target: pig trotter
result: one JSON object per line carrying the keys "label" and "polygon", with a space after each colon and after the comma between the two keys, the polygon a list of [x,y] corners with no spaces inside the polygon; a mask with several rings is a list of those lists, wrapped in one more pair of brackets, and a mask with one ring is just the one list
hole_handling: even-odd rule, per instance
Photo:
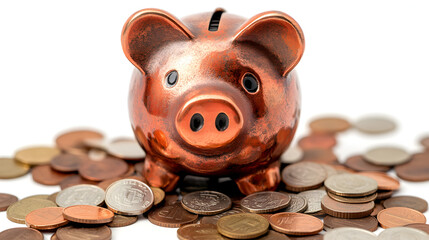
{"label": "pig trotter", "polygon": [[164,191],[169,192],[174,191],[180,178],[179,176],[171,172],[165,168],[157,164],[156,165],[156,160],[154,156],[147,155],[145,161],[143,172],[143,176],[146,178],[150,186],[162,188]]}
{"label": "pig trotter", "polygon": [[238,186],[240,190],[243,194],[248,195],[256,192],[265,191],[274,191],[277,187],[281,180],[280,175],[280,170],[278,160],[267,167],[259,171],[250,173],[249,175],[245,175],[235,179],[235,181]]}

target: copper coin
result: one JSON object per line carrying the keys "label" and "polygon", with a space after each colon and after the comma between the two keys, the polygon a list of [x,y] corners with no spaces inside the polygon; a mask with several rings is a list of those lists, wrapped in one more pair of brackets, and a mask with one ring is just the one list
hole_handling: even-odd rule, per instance
{"label": "copper coin", "polygon": [[418,229],[423,231],[427,233],[428,235],[429,233],[429,224],[417,223],[413,223],[415,224],[409,224],[404,226],[407,227]]}
{"label": "copper coin", "polygon": [[59,240],[55,232],[51,237],[50,240]]}
{"label": "copper coin", "polygon": [[328,195],[333,199],[339,202],[348,203],[354,203],[352,204],[361,203],[365,203],[370,202],[376,200],[377,194],[378,193],[376,193],[362,197],[345,197],[336,195],[330,192],[327,192]]}
{"label": "copper coin", "polygon": [[131,225],[137,222],[138,218],[137,216],[127,216],[119,215],[115,214],[113,221],[106,225],[112,228],[117,227],[123,227]]}
{"label": "copper coin", "polygon": [[62,181],[68,177],[75,175],[76,174],[64,173],[63,173],[53,170],[50,165],[41,165],[33,168],[31,172],[32,173],[32,177],[35,182],[45,185],[51,185],[49,186],[59,185]]}
{"label": "copper coin", "polygon": [[69,131],[64,133],[60,135],[56,138],[56,145],[61,149],[65,151],[69,151],[74,149],[77,148],[85,148],[85,143],[83,142],[87,139],[100,139],[104,138],[103,134],[99,132],[90,130],[76,130],[74,131]]}
{"label": "copper coin", "polygon": [[330,149],[334,147],[337,143],[336,139],[334,135],[326,134],[311,134],[311,135],[301,138],[298,142],[298,146],[305,151],[305,150],[316,149]]}
{"label": "copper coin", "polygon": [[378,228],[378,222],[376,218],[371,216],[355,219],[350,219],[338,218],[330,216],[327,216],[323,219],[324,223],[324,228],[328,230],[331,229],[343,227],[351,227],[364,229],[373,232],[377,230]]}
{"label": "copper coin", "polygon": [[115,182],[120,180],[124,178],[122,177],[114,177],[116,178],[112,178],[110,179],[104,180],[98,183],[97,186],[105,190],[107,190],[108,187]]}
{"label": "copper coin", "polygon": [[79,175],[72,175],[72,176],[65,178],[60,184],[60,188],[63,190],[69,187],[71,187],[77,185],[85,184],[92,185],[97,185],[98,183],[99,182],[92,181],[85,179],[84,179]]}
{"label": "copper coin", "polygon": [[257,238],[257,240],[290,240],[290,238],[283,234],[272,230],[269,230],[266,234],[262,236]]}
{"label": "copper coin", "polygon": [[153,224],[164,227],[177,228],[186,224],[195,223],[198,219],[198,215],[189,212],[183,208],[181,202],[176,202],[174,203],[166,204],[151,210],[148,216],[149,221]]}
{"label": "copper coin", "polygon": [[214,215],[225,211],[231,208],[232,202],[230,198],[225,194],[214,191],[196,191],[198,192],[193,192],[186,195],[182,198],[182,206],[187,210],[193,213],[203,215]]}
{"label": "copper coin", "polygon": [[289,195],[278,192],[270,191],[266,191],[262,192],[259,192],[251,194],[242,199],[240,203],[241,207],[250,212],[257,213],[267,213],[276,211],[285,208],[290,204],[291,198]]}
{"label": "copper coin", "polygon": [[183,240],[198,240],[202,239],[219,240],[227,240],[222,235],[218,233],[217,228],[217,226],[213,224],[191,224],[180,227],[177,231],[177,235],[178,239]]}
{"label": "copper coin", "polygon": [[386,172],[390,170],[392,168],[388,166],[375,165],[366,161],[363,157],[362,155],[356,155],[348,158],[344,164],[348,167],[356,171],[373,171]]}
{"label": "copper coin", "polygon": [[307,162],[307,161],[316,163],[329,164],[338,164],[338,159],[334,152],[330,149],[310,149],[312,150],[307,150],[304,152],[304,156],[302,160],[303,161]]}
{"label": "copper coin", "polygon": [[317,235],[303,236],[289,236],[289,239],[292,240],[323,240],[323,236],[325,235],[318,234]]}
{"label": "copper coin", "polygon": [[144,159],[146,155],[146,154],[140,145],[134,138],[129,138],[131,139],[125,138],[127,139],[122,139],[118,141],[114,141],[108,144],[107,146],[107,150],[109,154],[115,157],[128,160],[139,161]]}
{"label": "copper coin", "polygon": [[364,159],[369,162],[373,164],[379,165],[390,166],[394,166],[398,165],[403,164],[409,161],[411,156],[404,150],[404,149],[396,147],[387,146],[383,147],[379,147],[368,150],[364,155]]}
{"label": "copper coin", "polygon": [[203,216],[201,219],[200,223],[205,224],[217,224],[217,222],[221,217],[236,214],[245,212],[239,207],[233,207],[233,208],[229,210],[219,214],[208,216]]}
{"label": "copper coin", "polygon": [[28,199],[23,199],[9,206],[7,210],[7,218],[11,221],[20,224],[25,224],[25,218],[28,214],[37,209],[48,207],[56,207],[55,203],[48,200],[35,198],[26,198]]}
{"label": "copper coin", "polygon": [[62,172],[74,172],[78,171],[80,165],[84,160],[85,159],[81,156],[66,153],[55,156],[51,161],[50,164],[53,169]]}
{"label": "copper coin", "polygon": [[314,120],[309,123],[310,127],[312,131],[312,132],[316,133],[329,134],[333,134],[345,131],[349,129],[351,125],[346,119],[339,117],[323,117]]}
{"label": "copper coin", "polygon": [[396,179],[390,176],[385,173],[379,172],[359,172],[357,174],[369,177],[377,181],[378,189],[379,190],[388,190],[388,191],[392,190],[394,191],[399,189],[400,187],[400,185],[399,180]]}
{"label": "copper coin", "polygon": [[389,198],[393,195],[394,191],[377,191],[377,195],[376,200],[384,200]]}
{"label": "copper coin", "polygon": [[384,209],[385,209],[382,204],[378,203],[376,203],[373,211],[370,215],[374,217],[376,217],[379,212]]}
{"label": "copper coin", "polygon": [[80,166],[79,170],[79,174],[83,177],[89,180],[96,181],[101,181],[121,176],[127,172],[128,166],[126,162],[120,159],[114,158],[112,157],[108,157],[100,161],[86,161]]}
{"label": "copper coin", "polygon": [[386,117],[378,116],[371,116],[360,119],[354,125],[358,130],[364,133],[373,134],[377,134],[386,133],[392,131],[396,128],[396,123],[392,120]]}
{"label": "copper coin", "polygon": [[324,212],[329,215],[340,218],[362,218],[370,215],[372,212],[375,206],[374,202],[355,204],[342,203],[334,200],[328,196],[325,196],[322,200],[321,205]]}
{"label": "copper coin", "polygon": [[307,235],[313,235],[318,233],[323,230],[323,222],[317,218],[312,216],[300,213],[293,213],[281,212],[283,213],[278,213],[271,216],[269,221],[272,228],[277,231],[283,233],[290,235],[296,235],[300,236]]}
{"label": "copper coin", "polygon": [[426,219],[424,215],[416,210],[404,207],[391,207],[393,208],[388,208],[383,210],[378,213],[377,218],[379,222],[381,227],[384,228],[399,227],[414,223],[426,223]]}
{"label": "copper coin", "polygon": [[138,174],[142,175],[144,166],[144,162],[139,162],[137,163],[136,163],[134,167],[135,167],[135,172]]}
{"label": "copper coin", "polygon": [[78,205],[65,208],[63,212],[64,218],[70,221],[79,223],[88,224],[102,224],[112,222],[114,217],[114,213],[107,209],[95,206],[87,205]]}
{"label": "copper coin", "polygon": [[11,228],[13,229],[9,229],[2,232],[0,232],[0,240],[43,240],[44,238],[42,234],[38,231],[34,229],[28,228]]}
{"label": "copper coin", "polygon": [[428,202],[424,199],[412,196],[396,196],[386,200],[382,203],[385,208],[398,207],[405,207],[413,209],[418,211],[422,213],[426,212],[428,208]]}
{"label": "copper coin", "polygon": [[109,227],[105,226],[98,226],[94,227],[88,226],[76,226],[72,225],[67,227],[59,228],[56,233],[58,239],[63,240],[110,240],[112,237],[112,232]]}
{"label": "copper coin", "polygon": [[51,230],[65,225],[69,222],[63,217],[63,212],[64,208],[58,207],[50,207],[46,208],[43,208],[35,210],[31,212],[26,216],[25,221],[25,222],[28,227],[40,230]]}
{"label": "copper coin", "polygon": [[286,186],[286,189],[291,190],[289,191],[299,192],[312,189],[315,189],[323,185],[324,180],[326,179],[327,175],[323,167],[317,163],[305,162],[300,162],[288,166],[283,169],[282,174],[282,179]]}
{"label": "copper coin", "polygon": [[150,187],[154,195],[154,205],[158,205],[159,204],[164,200],[165,196],[165,192],[160,188],[154,187]]}
{"label": "copper coin", "polygon": [[396,174],[402,179],[409,181],[419,182],[421,181],[425,181],[429,180],[429,155],[426,153],[422,154],[415,154],[410,161],[404,164],[395,167]]}
{"label": "copper coin", "polygon": [[0,193],[0,212],[5,211],[6,211],[9,206],[18,201],[18,198],[16,196],[4,193]]}

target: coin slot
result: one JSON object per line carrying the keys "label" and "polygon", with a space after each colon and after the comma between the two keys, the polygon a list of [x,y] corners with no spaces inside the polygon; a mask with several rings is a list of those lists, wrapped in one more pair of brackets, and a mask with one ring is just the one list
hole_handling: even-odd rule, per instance
{"label": "coin slot", "polygon": [[221,9],[220,10],[216,10],[213,14],[210,21],[208,30],[211,31],[217,31],[219,27],[220,23],[221,16],[225,10]]}

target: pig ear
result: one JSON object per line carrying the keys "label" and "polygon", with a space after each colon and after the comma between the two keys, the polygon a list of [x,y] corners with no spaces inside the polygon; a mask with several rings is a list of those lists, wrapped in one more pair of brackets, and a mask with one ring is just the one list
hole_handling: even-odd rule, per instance
{"label": "pig ear", "polygon": [[186,41],[194,38],[194,36],[186,26],[179,20],[170,14],[162,10],[156,9],[144,9],[137,12],[128,19],[123,28],[121,41],[123,50],[126,56],[132,64],[145,74],[149,59],[154,53],[158,51],[164,46],[169,43],[179,41]]}
{"label": "pig ear", "polygon": [[256,15],[243,24],[236,33],[232,40],[236,42],[250,42],[258,45],[268,52],[272,56],[275,58],[276,66],[280,74],[284,76],[294,68],[302,57],[305,43],[303,33],[297,22],[287,14],[277,11],[269,11]]}

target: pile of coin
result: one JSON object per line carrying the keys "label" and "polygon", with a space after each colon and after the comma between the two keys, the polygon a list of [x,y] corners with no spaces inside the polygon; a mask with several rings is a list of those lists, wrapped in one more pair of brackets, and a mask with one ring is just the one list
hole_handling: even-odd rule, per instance
{"label": "pile of coin", "polygon": [[[127,226],[138,222],[138,216],[143,215],[153,225],[171,228],[178,228],[177,237],[182,240],[203,239],[327,239],[398,239],[402,235],[410,239],[429,239],[429,226],[423,213],[428,209],[428,203],[423,199],[413,196],[397,196],[396,192],[401,188],[399,180],[386,173],[393,168],[398,177],[410,181],[429,181],[429,151],[412,154],[396,146],[375,147],[360,155],[351,156],[343,161],[337,157],[333,150],[337,144],[337,135],[352,128],[368,134],[380,134],[395,130],[396,124],[392,120],[381,117],[367,117],[352,124],[346,119],[339,117],[321,117],[310,122],[311,133],[301,138],[281,156],[282,170],[282,183],[276,191],[266,191],[243,196],[230,178],[217,179],[194,176],[186,176],[175,191],[166,193],[161,189],[148,186],[146,179],[141,175],[144,162],[145,153],[134,139],[122,138],[107,141],[100,132],[91,130],[79,130],[62,133],[55,140],[57,146],[45,146],[29,147],[18,150],[13,158],[0,158],[0,178],[15,178],[24,175],[30,171],[35,182],[46,185],[59,185],[62,191],[46,195],[30,196],[21,200],[10,194],[0,194],[0,211],[7,211],[8,220],[22,224],[27,224],[27,228],[13,228],[0,233],[0,239],[43,239],[42,230],[56,231],[51,239],[67,240],[80,239],[105,240],[113,238],[111,228]],[[429,137],[421,140],[422,147],[429,149]],[[373,233],[379,226],[386,229],[378,236]]]}

